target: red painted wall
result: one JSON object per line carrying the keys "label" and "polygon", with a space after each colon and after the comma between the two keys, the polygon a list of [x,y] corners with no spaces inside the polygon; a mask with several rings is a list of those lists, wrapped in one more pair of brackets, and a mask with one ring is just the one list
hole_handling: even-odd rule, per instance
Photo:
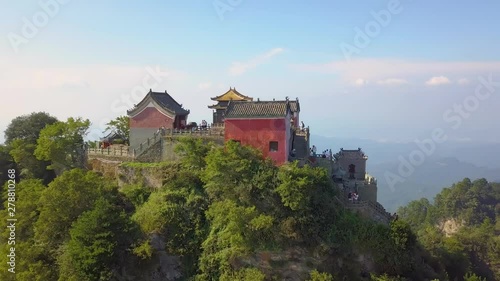
{"label": "red painted wall", "polygon": [[163,126],[168,129],[173,128],[173,124],[174,120],[158,111],[155,107],[148,107],[140,113],[134,117],[130,119],[130,128],[159,128]]}
{"label": "red painted wall", "polygon": [[[284,117],[283,119],[247,119],[243,120],[233,119],[225,119],[225,140],[236,140],[240,141],[242,145],[250,145],[262,151],[264,157],[269,157],[274,160],[277,165],[281,165],[287,161],[288,155],[287,147],[286,130],[290,130],[289,123],[287,124]],[[278,152],[269,152],[269,141],[278,141]]]}

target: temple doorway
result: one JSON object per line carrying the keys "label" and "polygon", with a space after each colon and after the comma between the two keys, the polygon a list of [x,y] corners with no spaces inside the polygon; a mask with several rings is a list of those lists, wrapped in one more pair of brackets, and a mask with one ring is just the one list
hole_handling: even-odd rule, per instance
{"label": "temple doorway", "polygon": [[349,167],[348,171],[349,173],[349,179],[354,179],[355,177],[354,178],[355,170],[355,166],[354,164],[350,164]]}

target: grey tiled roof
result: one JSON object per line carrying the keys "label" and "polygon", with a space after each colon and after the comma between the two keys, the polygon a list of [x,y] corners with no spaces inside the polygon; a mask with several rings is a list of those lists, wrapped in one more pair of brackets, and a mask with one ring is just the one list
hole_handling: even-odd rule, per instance
{"label": "grey tiled roof", "polygon": [[300,106],[298,101],[290,101],[290,103],[291,111],[294,112],[300,111]]}
{"label": "grey tiled roof", "polygon": [[175,101],[168,93],[164,92],[151,92],[152,98],[159,104],[165,108],[166,108],[174,112],[179,115],[184,115],[189,113],[190,112],[182,108],[180,104]]}
{"label": "grey tiled roof", "polygon": [[152,99],[155,102],[165,111],[175,115],[186,115],[190,113],[190,111],[185,109],[166,92],[154,92],[150,91],[139,104],[135,105],[133,109],[127,111],[128,115],[133,114],[140,112]]}
{"label": "grey tiled roof", "polygon": [[360,148],[356,150],[348,150],[342,149],[336,154],[336,158],[356,159],[367,157],[367,156]]}
{"label": "grey tiled roof", "polygon": [[285,117],[290,109],[290,101],[231,101],[226,109],[224,117],[227,119],[236,118],[268,118]]}

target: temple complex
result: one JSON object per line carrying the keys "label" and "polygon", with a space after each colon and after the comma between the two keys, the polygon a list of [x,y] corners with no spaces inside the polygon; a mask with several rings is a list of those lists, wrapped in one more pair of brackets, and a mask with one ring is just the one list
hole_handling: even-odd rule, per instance
{"label": "temple complex", "polygon": [[[204,123],[198,127],[194,122],[188,123],[188,116],[190,112],[166,92],[154,92],[150,90],[139,104],[135,105],[133,109],[127,111],[130,121],[129,147],[124,150],[107,148],[90,150],[88,155],[94,155],[124,158],[136,161],[153,162],[179,159],[174,150],[179,137],[188,136],[199,138],[221,145],[228,141],[234,141],[251,146],[261,151],[264,157],[272,159],[277,166],[293,161],[299,161],[300,165],[307,164],[326,168],[331,178],[341,190],[340,200],[346,208],[358,211],[376,220],[387,224],[391,217],[377,201],[377,180],[366,172],[366,162],[368,157],[360,148],[353,150],[340,149],[338,153],[332,155],[331,150],[326,150],[321,154],[316,154],[315,145],[311,149],[309,127],[305,127],[300,118],[300,104],[298,98],[292,101],[287,97],[280,100],[260,100],[241,94],[232,87],[228,91],[210,99],[218,103],[208,106],[213,112],[213,121],[211,125]],[[105,139],[111,142],[111,135]]]}

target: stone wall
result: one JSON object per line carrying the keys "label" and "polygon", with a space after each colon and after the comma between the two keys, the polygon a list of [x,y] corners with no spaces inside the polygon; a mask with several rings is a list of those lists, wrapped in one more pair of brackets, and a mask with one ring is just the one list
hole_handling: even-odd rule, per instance
{"label": "stone wall", "polygon": [[353,164],[354,166],[355,164],[355,172],[354,177],[359,180],[363,180],[365,179],[366,169],[366,159],[361,159],[363,158],[357,159],[350,159],[346,157],[341,157],[338,161],[339,164],[346,173],[346,177],[350,176],[349,175],[349,165]]}
{"label": "stone wall", "polygon": [[160,140],[148,148],[141,154],[136,156],[135,160],[141,162],[149,162],[147,163],[154,162],[159,162],[163,160],[162,158],[162,154],[163,146],[162,144],[163,140]]}
{"label": "stone wall", "polygon": [[130,128],[130,146],[133,150],[133,148],[137,148],[140,144],[144,142],[149,138],[153,137],[153,135],[157,132],[159,127],[155,127],[157,128]]}
{"label": "stone wall", "polygon": [[121,187],[125,185],[133,185],[137,184],[150,189],[154,190],[162,187],[165,183],[170,181],[175,178],[180,168],[178,163],[170,162],[163,162],[161,163],[128,163],[118,166],[116,171],[117,171],[116,177],[118,181],[118,185]]}
{"label": "stone wall", "polygon": [[356,212],[365,217],[380,223],[387,225],[389,225],[391,219],[391,215],[384,209],[382,205],[376,202],[366,201],[362,201],[357,203],[345,203],[346,208]]}
{"label": "stone wall", "polygon": [[378,189],[376,184],[368,184],[364,183],[364,184],[358,186],[358,190],[360,199],[363,200],[375,202],[377,202],[377,189]]}
{"label": "stone wall", "polygon": [[88,169],[89,169],[96,172],[101,174],[105,177],[109,179],[116,179],[117,177],[117,172],[119,165],[123,162],[121,161],[115,161],[107,159],[100,158],[91,158],[93,159],[88,159],[87,164]]}

